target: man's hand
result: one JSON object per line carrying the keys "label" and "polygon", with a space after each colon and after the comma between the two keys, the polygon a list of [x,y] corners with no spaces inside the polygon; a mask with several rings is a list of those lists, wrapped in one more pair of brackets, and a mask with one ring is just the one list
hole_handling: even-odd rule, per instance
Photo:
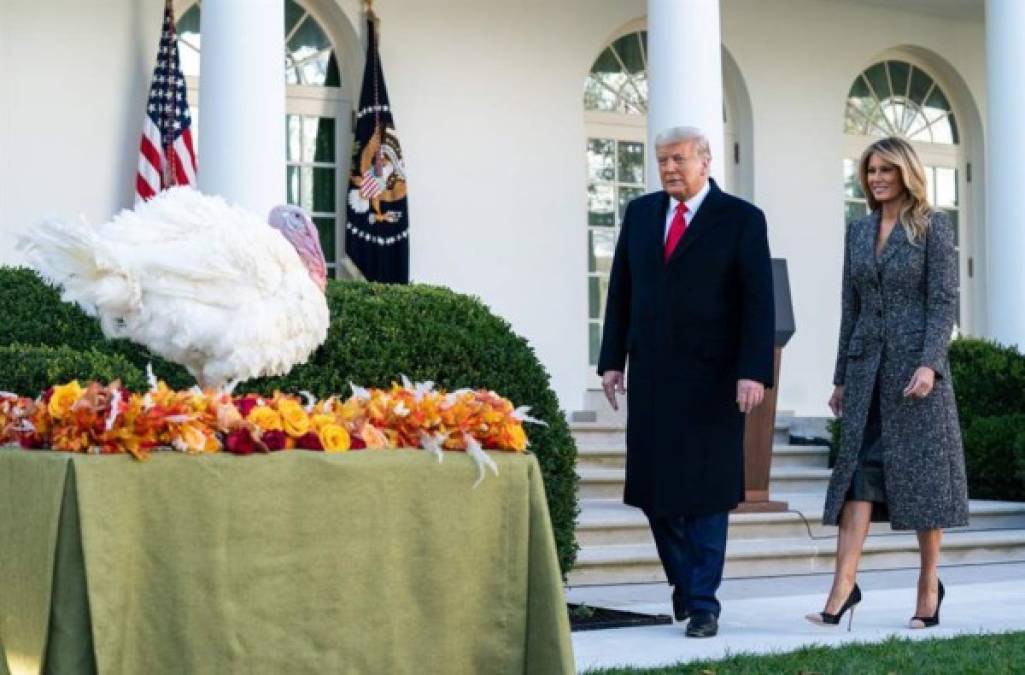
{"label": "man's hand", "polygon": [[757,406],[761,403],[764,397],[764,384],[752,380],[740,379],[737,383],[737,404],[740,411],[745,414],[749,413]]}
{"label": "man's hand", "polygon": [[618,411],[618,405],[616,397],[616,393],[623,394],[627,393],[624,386],[624,376],[622,371],[607,370],[603,375],[602,386],[605,394],[613,410]]}

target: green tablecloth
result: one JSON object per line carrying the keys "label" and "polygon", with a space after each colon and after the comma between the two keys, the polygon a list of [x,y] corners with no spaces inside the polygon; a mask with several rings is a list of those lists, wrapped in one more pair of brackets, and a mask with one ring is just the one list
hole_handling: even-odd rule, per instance
{"label": "green tablecloth", "polygon": [[447,452],[442,465],[426,453],[414,451],[365,451],[336,454],[296,451],[257,456],[155,454],[143,463],[126,456],[90,456],[0,448],[0,672],[205,673],[557,674],[574,672],[565,604],[539,468],[533,456],[491,452],[501,471],[472,490],[477,471],[467,455]]}

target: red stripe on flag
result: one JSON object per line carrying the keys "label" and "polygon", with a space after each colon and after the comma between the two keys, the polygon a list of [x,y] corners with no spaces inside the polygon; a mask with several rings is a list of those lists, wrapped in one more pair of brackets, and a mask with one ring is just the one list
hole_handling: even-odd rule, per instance
{"label": "red stripe on flag", "polygon": [[190,185],[189,176],[185,169],[179,154],[173,147],[168,147],[167,152],[168,158],[174,169],[174,180],[173,185]]}
{"label": "red stripe on flag", "polygon": [[153,197],[156,193],[145,179],[141,175],[137,174],[136,181],[136,192],[139,197],[144,200]]}
{"label": "red stripe on flag", "polygon": [[198,169],[198,165],[194,149],[192,137],[190,129],[185,129],[181,135],[181,138],[184,142],[187,148],[194,174]]}
{"label": "red stripe on flag", "polygon": [[145,135],[141,138],[140,148],[140,152],[149,162],[159,174],[161,170],[161,155],[159,151]]}

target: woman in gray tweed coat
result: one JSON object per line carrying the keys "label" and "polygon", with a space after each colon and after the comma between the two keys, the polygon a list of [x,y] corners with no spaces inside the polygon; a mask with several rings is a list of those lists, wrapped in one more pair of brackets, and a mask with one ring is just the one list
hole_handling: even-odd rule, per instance
{"label": "woman in gray tweed coat", "polygon": [[807,616],[813,623],[834,624],[862,598],[855,577],[870,522],[889,520],[892,530],[917,530],[921,560],[916,609],[910,627],[921,628],[937,625],[944,590],[937,571],[943,529],[968,524],[968,500],[963,449],[947,354],[957,303],[957,263],[953,226],[944,212],[932,209],[927,200],[925,171],[912,146],[900,138],[887,138],[869,145],[859,162],[859,178],[872,213],[847,226],[842,288],[842,316],[833,392],[829,404],[835,416],[841,416],[842,442],[826,496],[823,523],[839,525],[836,571],[824,611]]}

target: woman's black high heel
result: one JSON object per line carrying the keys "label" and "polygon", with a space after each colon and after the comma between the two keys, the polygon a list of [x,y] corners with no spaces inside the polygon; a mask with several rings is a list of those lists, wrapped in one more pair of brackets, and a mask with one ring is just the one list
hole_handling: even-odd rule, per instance
{"label": "woman's black high heel", "polygon": [[944,598],[945,592],[942,582],[938,579],[938,599],[935,612],[932,617],[913,616],[909,623],[909,627],[913,629],[920,629],[933,627],[939,624],[939,617],[940,607]]}
{"label": "woman's black high heel", "polygon": [[854,608],[862,599],[861,591],[856,582],[838,613],[832,614],[825,612],[819,612],[806,615],[807,620],[818,625],[838,625],[845,612],[850,611],[848,623],[848,633],[851,629],[853,618]]}

